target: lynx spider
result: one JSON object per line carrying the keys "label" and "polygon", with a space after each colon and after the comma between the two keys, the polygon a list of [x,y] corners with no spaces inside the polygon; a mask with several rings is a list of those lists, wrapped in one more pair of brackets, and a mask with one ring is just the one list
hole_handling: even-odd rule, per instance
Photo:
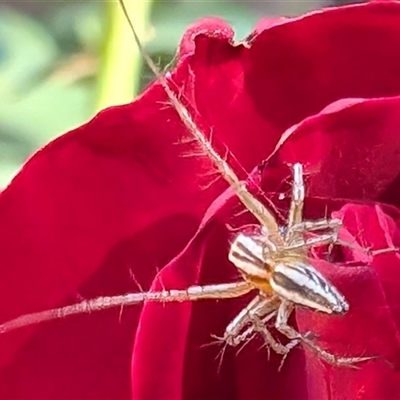
{"label": "lynx spider", "polygon": [[[303,180],[303,166],[299,162],[293,165],[292,199],[290,206],[287,226],[282,229],[271,212],[255,197],[249,192],[245,183],[238,178],[226,160],[217,153],[209,141],[196,125],[189,112],[171,88],[166,77],[162,75],[142,46],[122,0],[119,0],[133,33],[136,42],[145,60],[166,92],[170,102],[189,131],[215,166],[219,173],[227,182],[243,205],[258,221],[260,225],[253,225],[245,231],[239,233],[231,245],[228,258],[237,268],[244,280],[238,282],[199,286],[192,286],[184,290],[165,290],[154,292],[142,292],[110,297],[100,297],[68,306],[24,315],[0,325],[0,334],[27,326],[76,314],[103,310],[114,307],[140,304],[144,302],[180,302],[204,299],[224,299],[240,297],[252,291],[258,292],[248,305],[229,323],[222,338],[229,346],[236,346],[251,339],[255,334],[259,334],[268,346],[279,354],[285,355],[300,342],[307,346],[322,359],[333,365],[348,365],[369,360],[375,357],[338,357],[329,353],[318,346],[309,338],[309,333],[301,334],[288,324],[288,320],[296,305],[329,314],[344,314],[350,308],[343,295],[320,273],[311,265],[307,253],[311,248],[324,245],[339,243],[338,233],[342,225],[340,219],[303,220],[303,208],[305,197],[305,188]],[[275,328],[290,341],[285,345],[279,343],[268,330],[266,323],[275,318]]]}

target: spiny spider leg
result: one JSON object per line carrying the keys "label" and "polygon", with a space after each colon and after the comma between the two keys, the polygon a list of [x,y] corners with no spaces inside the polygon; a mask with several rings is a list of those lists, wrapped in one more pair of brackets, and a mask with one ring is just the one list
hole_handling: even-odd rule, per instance
{"label": "spiny spider leg", "polygon": [[400,252],[400,248],[398,247],[390,247],[382,249],[377,249],[373,250],[370,248],[366,248],[360,245],[356,245],[352,243],[350,243],[339,238],[338,238],[336,242],[331,244],[336,244],[345,247],[358,251],[367,255],[373,257],[384,254],[394,253],[398,253]]}
{"label": "spiny spider leg", "polygon": [[[302,215],[305,197],[305,190],[303,176],[303,167],[299,162],[293,165],[292,199],[289,212],[287,230],[285,236],[285,242],[291,244],[305,233],[321,230],[330,230],[332,233],[329,240],[329,235],[325,236],[326,240],[321,238],[321,241],[317,241],[316,246],[327,244],[335,244],[350,248],[355,248],[350,244],[338,238],[338,234],[343,224],[341,220],[336,218],[328,219],[324,219],[313,221],[303,221],[303,215]],[[377,255],[398,252],[400,248],[396,247],[375,250],[367,249],[359,245],[359,250],[372,257]],[[314,245],[309,241],[303,245],[310,248]],[[297,247],[290,246],[292,251],[296,248],[300,251],[300,241]]]}
{"label": "spiny spider leg", "polygon": [[221,357],[221,361],[227,345],[228,346],[236,347],[245,341],[243,348],[256,334],[254,330],[247,332],[250,328],[249,328],[243,333],[239,333],[252,322],[250,316],[251,313],[259,314],[263,316],[269,312],[272,318],[276,313],[280,302],[272,303],[270,300],[264,313],[264,310],[266,306],[265,296],[261,295],[257,295],[237,316],[231,321],[227,327],[223,336],[221,337],[214,334],[210,336],[217,340],[212,343],[225,344],[216,358]]}
{"label": "spiny spider leg", "polygon": [[189,131],[196,139],[198,143],[220,173],[233,190],[238,198],[249,212],[250,211],[261,224],[269,229],[271,233],[279,234],[279,229],[277,221],[270,211],[257,199],[249,192],[245,182],[239,180],[237,176],[226,160],[220,156],[212,146],[204,133],[199,129],[187,108],[182,103],[171,87],[167,79],[159,70],[151,58],[147,53],[143,47],[124,4],[123,0],[119,0],[122,9],[129,24],[135,40],[141,54],[163,88],[181,120]]}
{"label": "spiny spider leg", "polygon": [[27,314],[4,323],[0,325],[0,333],[4,333],[24,327],[56,319],[61,319],[71,315],[100,311],[115,307],[139,304],[146,302],[177,302],[194,301],[202,299],[226,299],[240,297],[254,289],[249,283],[244,281],[240,282],[200,286],[192,286],[183,290],[165,290],[154,292],[133,293],[111,297],[107,296],[83,301],[73,305]]}
{"label": "spiny spider leg", "polygon": [[297,339],[290,342],[286,345],[281,344],[275,339],[266,326],[266,323],[276,315],[281,302],[280,298],[274,297],[266,297],[262,295],[258,295],[236,316],[226,328],[224,336],[220,339],[229,345],[235,347],[244,342],[248,341],[253,337],[255,333],[259,333],[264,340],[264,342],[278,354],[287,354],[293,347],[299,343]]}
{"label": "spiny spider leg", "polygon": [[321,234],[315,237],[302,241],[301,239],[293,240],[286,249],[294,250],[303,247],[315,247],[325,245],[338,245],[352,249],[355,249],[373,257],[378,255],[392,253],[396,253],[400,251],[400,247],[390,247],[383,249],[372,250],[359,245],[357,246],[343,240],[338,237],[341,228],[343,224],[339,219],[335,218],[330,220],[324,219],[313,221],[306,221],[293,225],[291,229],[293,231],[308,233],[312,233],[319,230],[332,232],[330,233]]}
{"label": "spiny spider leg", "polygon": [[[300,342],[297,338],[284,345],[280,343],[275,339],[266,326],[267,322],[277,315],[281,300],[275,297],[267,298],[264,296],[259,295],[228,325],[223,339],[231,346],[237,346],[241,343],[249,340],[253,337],[255,333],[259,333],[264,340],[265,344],[279,354],[286,354]],[[250,323],[250,325],[241,333],[242,329]]]}
{"label": "spiny spider leg", "polygon": [[[312,242],[304,239],[304,234],[320,230],[328,230],[333,232],[329,235],[328,234],[320,241],[316,241],[316,245],[328,244],[337,239],[338,232],[342,225],[342,222],[338,219],[324,219],[312,221],[303,221],[303,212],[305,197],[305,188],[303,176],[303,166],[299,163],[294,163],[293,168],[292,196],[288,218],[288,222],[285,237],[285,243],[290,247],[286,247],[286,249],[291,249],[306,250],[306,248],[314,246]],[[298,243],[299,247],[293,247],[293,243]],[[304,244],[304,249],[300,249],[302,241]],[[327,240],[328,236],[331,236],[331,241]]]}
{"label": "spiny spider leg", "polygon": [[273,336],[267,327],[264,323],[262,319],[261,319],[256,315],[252,315],[251,319],[252,325],[254,331],[260,334],[264,341],[267,346],[272,348],[277,354],[285,355],[289,353],[300,341],[299,339],[294,339],[285,345],[278,342]]}
{"label": "spiny spider leg", "polygon": [[268,298],[263,295],[258,295],[243,309],[242,309],[228,325],[225,331],[224,336],[220,339],[235,347],[243,341],[240,333],[252,322],[254,315],[262,319],[266,314],[270,314],[278,309],[281,300],[276,297]]}
{"label": "spiny spider leg", "polygon": [[342,227],[342,222],[338,219],[335,218],[331,220],[303,221],[302,223],[294,225],[291,230],[306,233],[312,233],[320,230],[327,231],[331,231],[331,233],[319,234],[319,235],[305,240],[294,238],[286,248],[288,250],[294,250],[302,248],[316,247],[326,245],[338,245],[362,252],[363,253],[372,257],[379,255],[391,253],[398,253],[400,249],[399,247],[390,247],[383,249],[372,250],[359,245],[357,246],[351,243],[342,240],[338,237],[340,228]]}
{"label": "spiny spider leg", "polygon": [[286,250],[291,250],[289,251],[298,250],[305,250],[308,248],[321,246],[336,243],[337,241],[335,234],[329,233],[325,234],[323,234],[310,238],[304,240],[300,239],[294,240],[291,244],[286,247]]}
{"label": "spiny spider leg", "polygon": [[293,167],[292,197],[289,211],[288,218],[287,231],[285,237],[285,242],[290,242],[293,236],[297,236],[296,233],[301,235],[304,231],[293,231],[292,229],[294,225],[302,223],[303,219],[303,212],[305,196],[305,190],[303,178],[303,169],[302,164],[296,163]]}
{"label": "spiny spider leg", "polygon": [[[254,324],[253,319],[255,315],[260,314],[264,316],[266,311],[271,314],[271,318],[275,315],[280,302],[280,300],[268,298],[262,295],[257,295],[229,324],[226,329],[223,337],[219,337],[215,335],[210,335],[217,340],[217,343],[224,343],[224,344],[216,358],[220,358],[219,367],[221,367],[222,359],[227,346],[237,347],[239,344],[244,343],[244,347],[256,333],[254,329],[247,337],[247,332],[245,332],[246,337],[239,333],[250,324]],[[274,345],[276,343],[276,349],[279,350],[279,345],[271,336],[271,341],[274,341]]]}
{"label": "spiny spider leg", "polygon": [[335,232],[339,231],[342,226],[342,221],[336,218],[330,219],[322,219],[310,221],[304,221],[294,224],[290,229],[291,231],[296,232],[313,232],[321,230],[322,231],[329,230]]}
{"label": "spiny spider leg", "polygon": [[359,368],[353,364],[375,359],[375,356],[371,357],[338,357],[322,349],[306,336],[309,336],[310,332],[305,334],[301,334],[288,324],[288,320],[294,308],[293,303],[283,300],[279,308],[275,326],[277,330],[291,340],[299,340],[306,345],[323,360],[334,366],[346,366],[354,368]]}
{"label": "spiny spider leg", "polygon": [[[236,345],[237,345],[241,342],[247,342],[251,340],[255,335],[255,331],[253,324],[250,324],[242,333],[238,334],[235,340]],[[273,318],[275,318],[277,314],[277,308],[276,310],[265,313],[260,311],[257,315],[256,317],[265,325]]]}

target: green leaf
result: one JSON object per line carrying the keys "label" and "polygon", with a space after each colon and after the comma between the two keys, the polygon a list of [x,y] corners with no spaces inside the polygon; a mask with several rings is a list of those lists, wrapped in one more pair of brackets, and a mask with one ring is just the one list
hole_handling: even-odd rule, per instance
{"label": "green leaf", "polygon": [[53,71],[59,62],[61,54],[56,41],[47,29],[51,24],[45,27],[38,22],[28,17],[10,10],[2,6],[0,13],[0,174],[0,188],[5,186],[27,158],[35,151],[57,136],[82,123],[90,117],[91,109],[89,105],[93,100],[90,95],[94,87],[94,82],[76,82],[72,84],[61,75],[48,76],[49,71]]}
{"label": "green leaf", "polygon": [[13,98],[28,86],[33,83],[43,70],[54,61],[58,53],[56,45],[54,40],[39,23],[32,19],[12,11],[3,6],[0,13],[0,101],[3,104]]}

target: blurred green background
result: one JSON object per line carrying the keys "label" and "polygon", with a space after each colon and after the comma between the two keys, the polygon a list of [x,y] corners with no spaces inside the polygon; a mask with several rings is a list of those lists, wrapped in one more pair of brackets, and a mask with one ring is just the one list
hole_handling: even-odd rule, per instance
{"label": "blurred green background", "polygon": [[[132,37],[117,1],[112,0],[106,1],[0,1],[0,190],[6,186],[27,158],[51,139],[81,124],[92,116],[100,109],[110,105],[128,102],[152,79],[152,75],[147,69],[143,68]],[[334,3],[326,1],[266,1],[244,1],[134,0],[125,0],[128,10],[150,54],[162,67],[172,59],[181,36],[187,26],[200,17],[213,15],[223,17],[233,26],[238,40],[250,33],[257,20],[262,17],[280,15],[295,15]]]}

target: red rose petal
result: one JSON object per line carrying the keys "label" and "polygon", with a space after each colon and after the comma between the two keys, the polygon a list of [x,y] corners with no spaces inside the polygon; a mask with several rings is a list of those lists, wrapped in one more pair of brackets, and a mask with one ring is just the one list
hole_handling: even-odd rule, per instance
{"label": "red rose petal", "polygon": [[329,104],[343,98],[355,97],[366,98],[395,96],[400,94],[400,78],[398,72],[400,64],[400,53],[392,49],[400,46],[400,26],[398,22],[400,14],[400,4],[396,1],[335,8],[315,12],[296,18],[286,20],[264,30],[258,29],[259,35],[254,38],[248,57],[245,73],[246,91],[251,96],[260,114],[267,119],[281,132],[309,116],[317,113]]}
{"label": "red rose petal", "polygon": [[203,18],[193,23],[185,32],[179,46],[179,59],[181,63],[187,56],[191,56],[196,50],[196,38],[200,35],[204,35],[208,38],[216,39],[219,41],[228,42],[228,43],[233,41],[234,32],[227,22],[222,19],[214,17],[210,17],[208,18]]}
{"label": "red rose petal", "polygon": [[312,13],[300,18],[288,19],[278,24],[263,26],[264,30],[258,29],[252,37],[249,47],[230,45],[231,34],[220,20],[207,20],[202,24],[197,22],[196,27],[202,35],[194,35],[191,29],[183,40],[184,56],[181,66],[188,64],[189,73],[177,74],[174,78],[186,98],[196,109],[204,125],[224,143],[228,143],[233,154],[247,154],[241,160],[242,167],[249,170],[269,154],[284,131],[305,118],[318,113],[329,104],[344,98],[370,98],[396,96],[400,94],[400,53],[394,50],[400,47],[400,4],[396,2],[353,6]]}
{"label": "red rose petal", "polygon": [[399,207],[400,199],[396,192],[397,180],[400,170],[400,136],[397,131],[400,124],[400,97],[376,99],[348,99],[332,104],[320,113],[308,118],[285,133],[274,154],[266,164],[263,180],[271,187],[277,186],[289,172],[284,165],[302,162],[308,175],[307,184],[307,195],[328,198],[343,198],[360,201],[384,201]]}
{"label": "red rose petal", "polygon": [[[174,75],[174,79],[186,99],[195,106],[199,124],[209,130],[236,155],[240,154],[240,165],[246,170],[250,170],[269,154],[284,131],[305,118],[318,113],[329,105],[343,98],[386,97],[400,94],[400,54],[392,49],[400,39],[400,28],[397,22],[400,15],[400,3],[387,3],[362,5],[328,10],[263,26],[264,30],[257,29],[251,40],[250,48],[231,45],[231,32],[224,23],[216,19],[209,19],[194,25],[200,34],[195,36],[191,28],[182,41],[183,55],[180,72]],[[330,147],[317,138],[311,138],[313,146],[306,145],[309,158],[316,145]],[[349,106],[355,99],[349,99],[344,105],[341,101],[336,105],[341,108]],[[359,126],[347,128],[363,130],[365,126],[359,122]],[[390,134],[395,132],[393,123]],[[333,113],[332,107],[325,113]],[[347,34],[346,40],[340,38]],[[351,168],[351,161],[346,167]]]}

